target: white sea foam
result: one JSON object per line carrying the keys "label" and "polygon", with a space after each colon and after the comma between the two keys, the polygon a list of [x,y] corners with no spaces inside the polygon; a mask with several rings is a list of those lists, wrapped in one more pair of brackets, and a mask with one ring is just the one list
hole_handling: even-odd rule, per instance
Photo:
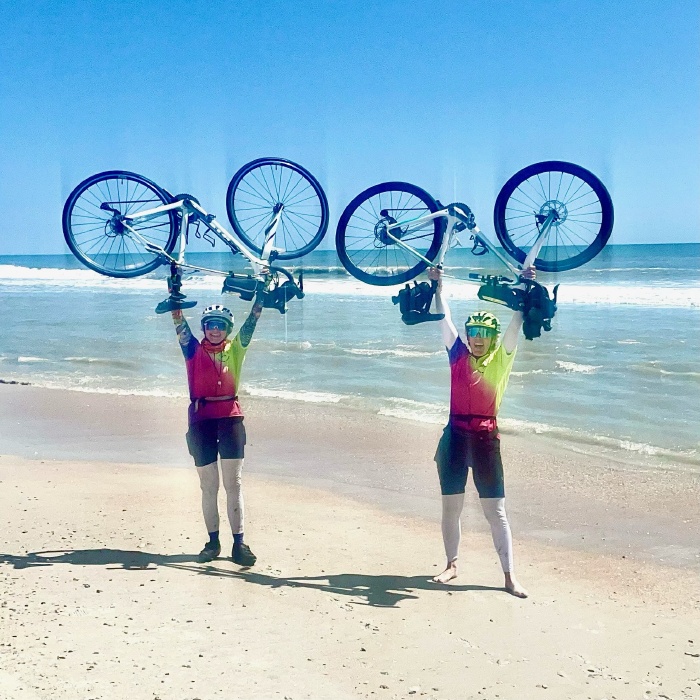
{"label": "white sea foam", "polygon": [[50,360],[41,357],[27,356],[20,356],[16,359],[20,363],[33,363],[46,362],[50,362]]}
{"label": "white sea foam", "polygon": [[[673,308],[700,308],[700,286],[647,286],[599,284],[568,284],[564,282],[559,289],[558,304],[603,304],[633,306],[647,306]],[[165,287],[164,279],[149,275],[127,279],[118,279],[105,276],[87,269],[30,268],[12,265],[0,265],[0,285],[5,286],[37,287],[88,288],[125,293],[148,290],[163,291]],[[351,277],[312,277],[307,275],[304,281],[305,293],[346,297],[378,297],[386,298],[396,294],[403,285],[384,287],[365,284]],[[222,276],[203,273],[184,276],[183,284],[185,291],[221,291]],[[455,280],[445,280],[445,294],[448,299],[476,299],[477,285]]]}
{"label": "white sea foam", "polygon": [[590,374],[601,368],[603,366],[595,366],[563,361],[556,361],[556,366],[567,372]]}
{"label": "white sea foam", "polygon": [[78,383],[70,383],[64,380],[54,380],[46,378],[40,378],[32,377],[30,382],[31,386],[39,388],[61,390],[92,394],[127,396],[164,397],[183,399],[189,398],[188,392],[183,391],[158,388],[140,389],[98,386],[93,384],[89,384],[91,378],[81,378]]}
{"label": "white sea foam", "polygon": [[681,451],[668,449],[642,442],[599,435],[585,431],[560,427],[546,424],[515,419],[499,419],[499,425],[504,433],[525,434],[531,433],[544,435],[557,439],[562,446],[570,448],[577,452],[601,454],[612,456],[619,452],[630,452],[643,457],[659,458],[690,465],[694,472],[700,465],[700,455],[697,449],[690,449]]}
{"label": "white sea foam", "polygon": [[272,389],[259,387],[249,386],[241,393],[266,398],[273,398],[314,403],[339,403],[342,399],[347,398],[342,395],[325,392],[318,392],[283,389]]}
{"label": "white sea foam", "polygon": [[379,415],[404,419],[422,423],[439,424],[445,424],[448,417],[448,411],[447,407],[435,404],[407,399],[393,398],[387,400],[388,405],[382,407],[378,410]]}
{"label": "white sea foam", "polygon": [[551,373],[550,370],[547,370],[539,368],[537,369],[522,371],[512,371],[511,374],[512,377],[528,376],[532,375],[545,374]]}
{"label": "white sea foam", "polygon": [[343,351],[354,355],[369,356],[387,356],[413,358],[422,357],[429,357],[437,355],[443,355],[445,351],[422,351],[397,348],[392,349],[349,348]]}
{"label": "white sea foam", "polygon": [[665,375],[686,377],[695,378],[700,378],[700,372],[694,371],[675,371],[671,370],[659,369],[660,374]]}

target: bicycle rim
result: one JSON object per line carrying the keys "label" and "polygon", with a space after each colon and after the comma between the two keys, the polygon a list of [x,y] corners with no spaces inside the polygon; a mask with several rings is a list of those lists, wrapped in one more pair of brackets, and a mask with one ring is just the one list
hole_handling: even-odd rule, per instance
{"label": "bicycle rim", "polygon": [[614,218],[612,200],[603,183],[589,171],[575,164],[559,161],[547,161],[529,166],[512,176],[499,193],[494,210],[494,224],[497,236],[505,249],[512,257],[522,263],[539,234],[538,225],[551,211],[556,215],[535,263],[536,268],[545,271],[561,271],[576,268],[592,259],[600,252],[610,237]]}
{"label": "bicycle rim", "polygon": [[411,280],[427,267],[426,262],[399,245],[387,235],[387,231],[427,259],[433,260],[440,247],[444,225],[442,218],[419,224],[410,224],[428,214],[438,210],[438,205],[426,191],[409,183],[397,182],[388,182],[367,189],[350,202],[341,216],[336,233],[336,248],[342,264],[356,278],[373,285],[386,286],[398,284]]}
{"label": "bicycle rim", "polygon": [[275,247],[282,249],[277,256],[281,259],[292,259],[306,254],[318,246],[327,231],[329,214],[326,196],[318,181],[304,168],[290,161],[273,158],[263,158],[248,163],[235,174],[229,185],[227,196],[227,210],[230,222],[236,233],[247,246],[260,256],[265,240],[265,233],[277,210],[281,212],[275,238]]}
{"label": "bicycle rim", "polygon": [[[148,252],[140,241],[132,236],[120,223],[119,215],[134,215],[142,211],[170,203],[169,195],[151,181],[137,174],[123,171],[109,171],[95,175],[79,184],[68,197],[63,210],[63,228],[66,241],[72,252],[88,267],[107,276],[127,278],[146,274],[160,265],[162,261],[157,253]],[[177,236],[177,220],[174,211],[168,211],[146,222],[129,224],[141,237],[170,253],[174,247]]]}

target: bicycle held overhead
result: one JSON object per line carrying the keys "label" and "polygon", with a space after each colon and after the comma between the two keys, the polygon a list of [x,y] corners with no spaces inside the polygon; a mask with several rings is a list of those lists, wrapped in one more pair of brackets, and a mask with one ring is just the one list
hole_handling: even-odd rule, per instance
{"label": "bicycle held overhead", "polygon": [[[264,305],[285,313],[288,300],[304,297],[301,276],[297,283],[288,271],[276,262],[302,256],[314,249],[326,233],[329,217],[327,200],[321,185],[307,170],[292,161],[276,158],[261,158],[246,164],[235,174],[229,184],[226,199],[227,213],[235,234],[230,233],[189,194],[173,195],[152,181],[136,173],[115,170],[96,174],[80,183],[69,196],[63,209],[63,230],[67,244],[76,257],[93,270],[112,277],[129,278],[145,274],[164,264],[170,264],[169,297],[158,305],[157,312],[193,306],[196,302],[187,301],[181,291],[181,269],[188,269],[225,275],[222,291],[237,293],[245,300],[252,300],[262,284],[267,288]],[[192,264],[187,261],[186,250],[191,236],[202,239],[213,246],[218,238],[235,254],[242,254],[252,266],[253,275],[242,275]]]}
{"label": "bicycle held overhead", "polygon": [[[556,286],[553,296],[538,282],[520,279],[521,270],[532,265],[544,272],[557,272],[575,268],[594,258],[610,238],[614,218],[612,200],[603,183],[589,171],[577,165],[561,161],[546,161],[528,166],[511,177],[501,189],[494,206],[494,228],[505,255],[478,229],[473,214],[467,204],[455,203],[445,206],[421,188],[406,182],[387,182],[369,188],[353,199],[341,215],[336,232],[336,246],[341,262],[354,277],[369,284],[387,286],[411,281],[428,267],[441,267],[450,248],[459,244],[458,234],[467,231],[472,241],[472,253],[477,256],[492,252],[513,277],[470,273],[468,281],[480,284],[479,298],[523,311],[525,319],[524,331],[528,339],[539,336],[542,329],[549,330],[556,308]],[[404,322],[410,324],[440,319],[442,315],[429,313],[437,283],[420,282],[404,288],[392,301],[399,304]]]}

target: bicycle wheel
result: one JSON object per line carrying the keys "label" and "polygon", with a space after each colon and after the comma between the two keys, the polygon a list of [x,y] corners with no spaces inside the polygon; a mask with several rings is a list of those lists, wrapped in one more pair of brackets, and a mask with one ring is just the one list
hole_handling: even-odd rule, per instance
{"label": "bicycle wheel", "polygon": [[400,223],[399,227],[391,228],[391,234],[414,249],[429,260],[433,260],[439,249],[444,229],[444,219],[440,218],[411,226],[411,222],[438,210],[437,202],[424,190],[411,184],[402,182],[387,182],[369,188],[353,199],[344,210],[339,221],[336,234],[336,245],[338,256],[348,272],[361,281],[378,286],[387,286],[403,283],[413,279],[427,267],[427,263],[399,245],[387,235],[387,225]]}
{"label": "bicycle wheel", "polygon": [[511,177],[502,188],[497,198],[494,210],[494,227],[499,240],[508,254],[522,263],[539,233],[537,225],[553,210],[556,215],[535,263],[536,268],[545,271],[562,271],[575,268],[589,261],[600,252],[610,237],[614,217],[611,197],[602,182],[589,171],[575,164],[558,161],[547,161],[528,166]]}
{"label": "bicycle wheel", "polygon": [[284,250],[277,255],[281,259],[293,259],[306,254],[318,246],[327,231],[329,219],[329,210],[326,196],[320,184],[306,169],[291,161],[275,158],[261,158],[244,165],[233,177],[229,184],[226,201],[228,217],[236,233],[245,244],[257,254],[261,254],[265,239],[265,230],[278,210],[282,212],[275,239],[275,246]]}
{"label": "bicycle wheel", "polygon": [[[123,227],[120,216],[131,215],[169,203],[171,195],[151,181],[137,174],[123,171],[107,171],[93,176],[80,183],[70,194],[63,208],[63,229],[65,239],[72,253],[88,267],[97,272],[113,277],[128,278],[146,274],[160,265],[162,261],[158,254],[150,252]],[[134,222],[131,226],[140,236],[170,253],[175,245],[178,229],[176,212],[170,211],[142,223]]]}

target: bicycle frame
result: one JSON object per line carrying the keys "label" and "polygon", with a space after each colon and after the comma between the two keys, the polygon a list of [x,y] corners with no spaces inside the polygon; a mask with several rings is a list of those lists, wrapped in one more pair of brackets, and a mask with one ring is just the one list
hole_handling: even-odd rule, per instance
{"label": "bicycle frame", "polygon": [[[399,222],[387,225],[386,234],[394,243],[434,268],[441,266],[456,234],[456,228],[460,223],[465,226],[477,245],[481,245],[494,254],[517,278],[523,269],[533,264],[539,253],[548,232],[556,216],[555,211],[550,211],[540,226],[539,234],[535,242],[522,265],[514,265],[495,248],[494,244],[490,242],[473,222],[473,217],[462,212],[458,205],[451,206],[409,222]],[[391,233],[392,229],[400,229],[406,225],[405,232],[418,230],[427,224],[439,218],[447,218],[446,231],[436,258],[432,261],[422,255],[412,247]],[[467,280],[478,283],[477,280]]]}
{"label": "bicycle frame", "polygon": [[[253,268],[256,277],[262,278],[262,268],[271,268],[271,260],[274,260],[274,244],[276,232],[282,215],[283,205],[279,204],[275,208],[273,217],[266,227],[264,243],[260,258],[242,242],[236,238],[217,222],[214,215],[208,214],[196,201],[189,199],[182,200],[143,211],[131,216],[127,215],[122,218],[121,223],[131,237],[140,243],[147,251],[159,255],[175,265],[218,274],[228,275],[230,273],[185,263],[185,253],[187,232],[193,212],[195,221],[200,221],[217,237],[229,247],[234,254],[239,252],[247,258]],[[165,250],[142,237],[129,223],[146,222],[171,210],[180,210],[181,217],[177,259],[165,252]],[[290,274],[283,269],[275,266],[274,270],[283,272],[291,279]]]}

